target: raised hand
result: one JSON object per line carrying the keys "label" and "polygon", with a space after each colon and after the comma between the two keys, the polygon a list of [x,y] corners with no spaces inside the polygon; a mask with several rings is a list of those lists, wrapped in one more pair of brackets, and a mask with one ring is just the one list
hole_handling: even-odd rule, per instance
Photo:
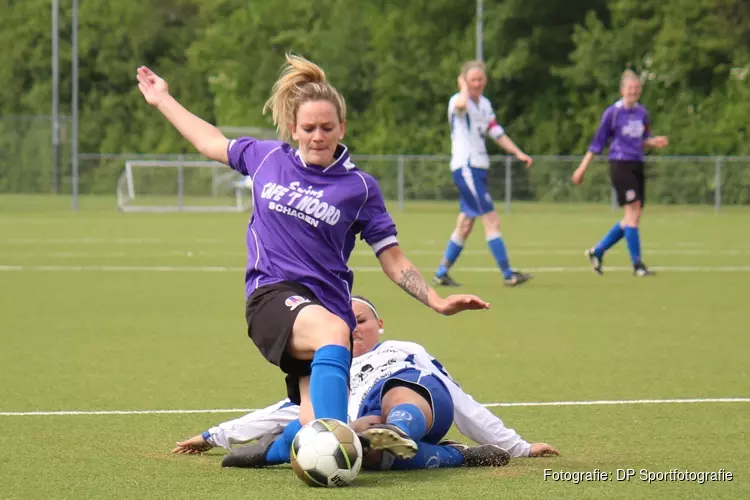
{"label": "raised hand", "polygon": [[457,79],[457,82],[460,93],[466,95],[468,94],[468,85],[463,75],[459,75]]}
{"label": "raised hand", "polygon": [[477,296],[465,294],[457,294],[455,295],[451,295],[442,300],[434,309],[438,313],[448,316],[453,315],[466,310],[479,310],[488,309],[492,306]]}
{"label": "raised hand", "polygon": [[165,97],[169,96],[168,86],[165,80],[164,80],[148,68],[144,66],[140,66],[137,70],[138,87],[147,102],[156,107]]}

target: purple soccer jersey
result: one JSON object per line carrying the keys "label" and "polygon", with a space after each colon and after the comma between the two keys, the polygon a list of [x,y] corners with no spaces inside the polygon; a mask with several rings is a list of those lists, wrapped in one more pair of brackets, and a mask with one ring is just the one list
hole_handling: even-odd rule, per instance
{"label": "purple soccer jersey", "polygon": [[398,244],[396,227],[386,208],[378,183],[372,176],[358,169],[350,160],[347,148],[340,145],[336,161],[326,168],[305,165],[296,150],[286,143],[278,141],[261,141],[247,137],[231,141],[228,147],[229,166],[252,179],[254,210],[247,229],[248,258],[246,276],[246,298],[261,286],[288,280],[297,282],[309,288],[327,309],[346,321],[352,330],[356,325],[350,301],[354,273],[346,266],[358,233],[372,247],[376,255],[391,246]]}
{"label": "purple soccer jersey", "polygon": [[590,152],[600,155],[610,140],[608,160],[643,161],[644,153],[644,140],[650,136],[648,113],[644,105],[638,104],[631,108],[626,108],[621,99],[604,111],[599,127],[589,148]]}

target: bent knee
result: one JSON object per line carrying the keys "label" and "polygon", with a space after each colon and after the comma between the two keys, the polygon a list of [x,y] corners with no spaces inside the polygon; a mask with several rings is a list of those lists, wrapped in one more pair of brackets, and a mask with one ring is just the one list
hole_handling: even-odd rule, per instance
{"label": "bent knee", "polygon": [[464,214],[460,214],[457,223],[456,228],[456,232],[461,238],[465,240],[472,231],[475,219],[474,218],[470,218]]}
{"label": "bent knee", "polygon": [[395,407],[402,404],[411,404],[420,409],[430,426],[432,425],[432,408],[430,402],[426,397],[426,395],[422,394],[407,386],[400,385],[396,385],[387,389],[383,396],[381,405],[383,414],[386,415]]}
{"label": "bent knee", "polygon": [[296,318],[288,347],[290,353],[299,359],[311,359],[314,352],[326,345],[340,345],[350,350],[350,330],[348,324],[342,319],[321,306],[311,305],[303,309]]}
{"label": "bent knee", "polygon": [[303,426],[311,422],[315,419],[313,410],[311,402],[310,404],[305,404],[300,406],[300,410],[299,417],[300,422]]}
{"label": "bent knee", "polygon": [[642,213],[643,208],[640,201],[636,201],[630,204],[625,205],[625,212],[624,217],[626,225],[633,226],[638,226]]}
{"label": "bent knee", "polygon": [[497,213],[493,211],[489,213],[482,216],[482,221],[485,229],[485,233],[489,234],[493,232],[499,232],[500,228],[500,219]]}

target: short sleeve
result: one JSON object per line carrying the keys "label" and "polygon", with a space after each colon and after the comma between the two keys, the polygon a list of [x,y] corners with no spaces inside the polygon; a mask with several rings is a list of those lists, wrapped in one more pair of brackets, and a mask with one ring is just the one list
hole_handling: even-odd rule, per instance
{"label": "short sleeve", "polygon": [[243,137],[229,141],[227,149],[227,154],[229,161],[229,166],[234,170],[244,175],[253,176],[258,169],[267,158],[275,151],[281,149],[283,143],[276,141],[263,141],[250,137]]}
{"label": "short sleeve", "polygon": [[396,226],[386,208],[382,193],[377,182],[371,178],[366,179],[367,194],[367,198],[358,218],[358,222],[362,225],[361,238],[367,242],[372,248],[375,254],[378,255],[384,250],[392,246],[398,245]]}
{"label": "short sleeve", "polygon": [[599,126],[597,130],[590,146],[589,151],[595,154],[600,154],[605,148],[612,133],[612,120],[613,108],[609,106],[602,115]]}
{"label": "short sleeve", "polygon": [[643,121],[644,127],[643,139],[651,137],[651,129],[650,122],[647,110],[644,107],[644,117]]}
{"label": "short sleeve", "polygon": [[505,134],[505,130],[497,121],[495,113],[491,103],[488,99],[485,98],[485,108],[484,112],[487,118],[487,124],[488,122],[487,130],[488,134],[494,139],[497,140]]}

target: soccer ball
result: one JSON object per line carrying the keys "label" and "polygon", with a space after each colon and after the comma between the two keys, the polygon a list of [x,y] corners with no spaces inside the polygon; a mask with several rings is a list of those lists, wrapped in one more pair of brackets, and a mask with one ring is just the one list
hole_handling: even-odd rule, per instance
{"label": "soccer ball", "polygon": [[315,420],[303,426],[294,438],[291,448],[291,464],[298,477],[310,486],[337,487],[347,486],[352,483],[357,476],[362,464],[362,449],[359,439],[353,430],[342,422],[335,419],[324,418]]}

